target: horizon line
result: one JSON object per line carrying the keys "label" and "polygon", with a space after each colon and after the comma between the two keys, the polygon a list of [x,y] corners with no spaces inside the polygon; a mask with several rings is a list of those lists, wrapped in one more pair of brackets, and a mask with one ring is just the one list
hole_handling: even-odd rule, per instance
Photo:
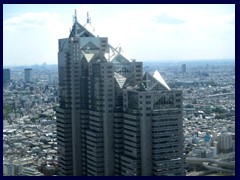
{"label": "horizon line", "polygon": [[[195,62],[203,61],[201,62],[208,61],[235,61],[235,58],[225,58],[223,59],[186,59],[176,60],[178,59],[174,60],[173,59],[171,60],[150,60],[136,61],[139,62],[146,62],[144,63],[155,62],[173,63],[184,62],[190,62],[197,61]],[[17,67],[32,66],[36,66],[51,65],[58,65],[58,63],[54,64],[50,63],[52,64],[48,64],[45,61],[44,63],[38,64],[30,64],[26,65],[28,64],[22,65],[3,65],[3,69],[5,67]],[[46,64],[44,64],[45,62]]]}

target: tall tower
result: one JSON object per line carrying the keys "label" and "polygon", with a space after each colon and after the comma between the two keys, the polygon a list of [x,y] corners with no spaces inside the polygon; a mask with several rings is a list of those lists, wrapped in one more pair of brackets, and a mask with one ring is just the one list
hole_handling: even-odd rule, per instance
{"label": "tall tower", "polygon": [[128,88],[123,91],[123,118],[124,116],[123,125],[123,154],[121,157],[121,175],[134,176],[140,176],[138,175],[149,176],[153,175],[157,176],[178,175],[185,175],[183,151],[182,104],[182,95],[181,91],[170,89],[158,71],[157,71],[152,75],[146,72],[139,84],[131,88]]}
{"label": "tall tower", "polygon": [[178,175],[183,175],[182,142],[182,99],[181,91],[174,91],[169,88],[159,73],[155,72],[153,76],[147,73],[143,77],[142,62],[131,61],[124,57],[121,52],[111,46],[108,42],[108,38],[104,37],[96,37],[82,25],[78,23],[76,11],[75,10],[74,21],[70,34],[68,38],[60,39],[58,43],[59,101],[59,107],[57,111],[57,128],[58,156],[59,175],[84,175],[88,176],[92,175],[96,176],[111,175],[167,175],[171,174]]}
{"label": "tall tower", "polygon": [[25,82],[32,82],[33,80],[32,73],[32,69],[31,68],[27,68],[24,70],[24,74]]}
{"label": "tall tower", "polygon": [[114,153],[113,149],[114,144],[113,133],[113,115],[114,99],[113,72],[112,63],[108,62],[104,55],[107,49],[108,39],[106,38],[96,37],[78,23],[76,12],[75,11],[74,22],[69,38],[59,39],[59,51],[58,55],[60,103],[57,113],[57,131],[59,162],[59,175],[114,175]]}

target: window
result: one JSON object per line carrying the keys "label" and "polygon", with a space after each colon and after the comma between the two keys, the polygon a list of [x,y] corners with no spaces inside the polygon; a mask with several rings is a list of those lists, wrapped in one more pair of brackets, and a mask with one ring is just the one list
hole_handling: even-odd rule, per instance
{"label": "window", "polygon": [[146,104],[151,104],[151,101],[146,101]]}
{"label": "window", "polygon": [[129,92],[127,92],[128,94],[128,107],[131,109],[137,109],[136,104],[138,104],[138,92],[127,91]]}
{"label": "window", "polygon": [[158,101],[154,103],[154,109],[159,109],[165,107],[172,107],[173,105],[173,96],[171,95],[167,96],[162,96]]}

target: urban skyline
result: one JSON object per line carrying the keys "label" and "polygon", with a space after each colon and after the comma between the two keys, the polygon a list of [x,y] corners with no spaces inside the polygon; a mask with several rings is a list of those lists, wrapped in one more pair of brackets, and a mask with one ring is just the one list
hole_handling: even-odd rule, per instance
{"label": "urban skyline", "polygon": [[[110,42],[114,47],[121,46],[123,50],[123,54],[130,59],[134,58],[140,61],[175,61],[201,59],[234,59],[235,53],[235,5],[169,5],[165,4],[153,5],[74,5],[11,5],[5,4],[3,7],[3,49],[4,53],[3,64],[5,66],[42,64],[45,62],[48,64],[57,64],[57,57],[56,53],[57,47],[56,40],[68,33],[72,23],[69,20],[74,9],[78,9],[79,19],[80,23],[85,24],[88,11],[91,19],[91,27],[89,28],[95,35],[104,36],[108,36]],[[25,52],[24,46],[28,46],[30,53]],[[48,43],[44,44],[44,38],[48,39]],[[143,40],[147,45],[140,43]],[[16,53],[11,53],[13,48]]]}
{"label": "urban skyline", "polygon": [[[193,62],[186,63],[186,72],[182,70],[182,66],[176,63],[169,64],[153,62],[145,62],[143,70],[152,74],[157,69],[162,75],[169,87],[178,89],[183,91],[183,111],[184,117],[183,121],[184,133],[184,151],[186,154],[187,176],[234,175],[235,169],[235,73],[235,62],[209,61],[199,63]],[[58,69],[57,65],[42,65],[33,67],[33,82],[29,83],[24,81],[24,71],[25,67],[14,67],[10,68],[10,82],[4,84],[3,91],[4,118],[3,143],[3,151],[4,175],[9,176],[24,174],[33,176],[42,174],[43,175],[58,175],[58,166],[56,134],[56,107],[58,107]],[[211,140],[210,144],[204,140],[206,133],[210,134]],[[212,162],[221,161],[217,164]],[[200,165],[201,161],[206,162]],[[208,171],[214,169],[216,171]]]}

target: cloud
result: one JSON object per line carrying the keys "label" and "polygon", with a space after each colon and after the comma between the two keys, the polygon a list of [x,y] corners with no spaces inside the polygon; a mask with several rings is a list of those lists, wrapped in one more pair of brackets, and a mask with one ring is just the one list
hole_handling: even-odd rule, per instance
{"label": "cloud", "polygon": [[20,30],[35,29],[45,27],[46,27],[46,24],[48,28],[51,23],[53,26],[52,22],[60,22],[58,15],[55,13],[42,12],[38,13],[32,12],[27,12],[4,20],[3,25],[4,25],[4,29],[7,30],[15,32]]}
{"label": "cloud", "polygon": [[176,24],[180,24],[185,23],[185,21],[174,17],[166,14],[162,14],[159,16],[155,17],[155,22],[162,24],[172,24],[170,25]]}
{"label": "cloud", "polygon": [[4,46],[3,50],[4,54],[4,62],[7,62],[9,64],[13,64],[17,62],[23,63],[23,59],[26,64],[31,64],[35,61],[37,63],[47,61],[51,63],[56,63],[57,61],[58,39],[64,37],[68,35],[70,26],[63,21],[62,20],[61,14],[44,12],[39,13],[39,12],[34,13],[30,12],[26,12],[10,18],[4,20],[3,25],[3,29],[4,37],[3,42]]}

